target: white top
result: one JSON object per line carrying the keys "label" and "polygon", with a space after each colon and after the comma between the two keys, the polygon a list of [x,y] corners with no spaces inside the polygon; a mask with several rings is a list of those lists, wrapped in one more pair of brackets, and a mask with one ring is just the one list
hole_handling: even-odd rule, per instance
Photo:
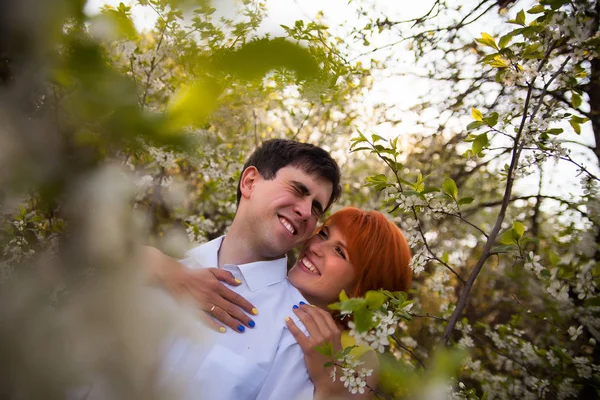
{"label": "white top", "polygon": [[[231,273],[243,283],[236,287],[225,284],[252,303],[259,310],[259,314],[251,317],[257,325],[253,328],[246,328],[244,333],[235,332],[228,328],[226,333],[210,331],[208,343],[198,345],[186,340],[176,340],[169,348],[165,365],[168,379],[183,380],[185,399],[229,399],[233,400],[256,399],[262,400],[271,399],[313,399],[314,388],[307,371],[302,350],[286,326],[285,319],[289,315],[306,335],[305,328],[292,311],[292,306],[306,300],[287,280],[287,259],[283,257],[277,260],[256,262],[241,265],[226,264],[223,268]],[[189,268],[218,267],[217,254],[223,239],[221,237],[190,250],[181,262]]]}

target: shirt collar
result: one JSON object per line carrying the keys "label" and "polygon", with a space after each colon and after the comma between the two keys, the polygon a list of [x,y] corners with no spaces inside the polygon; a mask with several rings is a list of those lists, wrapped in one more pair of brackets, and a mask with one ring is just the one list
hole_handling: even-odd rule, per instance
{"label": "shirt collar", "polygon": [[[251,291],[256,291],[263,288],[280,282],[286,279],[287,273],[287,257],[285,256],[278,259],[269,261],[260,261],[237,265],[230,264],[226,264],[223,269],[228,270],[239,270]],[[225,236],[222,236],[188,251],[187,256],[191,258],[203,267],[218,267],[218,252]]]}

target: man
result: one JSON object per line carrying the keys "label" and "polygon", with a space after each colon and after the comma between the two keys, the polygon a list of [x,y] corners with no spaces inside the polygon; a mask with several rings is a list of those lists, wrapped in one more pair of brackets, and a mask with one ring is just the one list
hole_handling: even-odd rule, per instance
{"label": "man", "polygon": [[[307,373],[302,350],[285,325],[285,317],[296,318],[292,312],[292,307],[305,299],[286,279],[287,265],[285,253],[308,238],[313,232],[321,215],[339,196],[341,189],[339,185],[340,175],[338,166],[327,152],[313,145],[278,139],[265,142],[251,155],[243,169],[238,187],[238,209],[227,235],[199,246],[187,253],[183,262],[189,269],[216,267],[210,273],[232,283],[228,291],[247,298],[255,307],[253,319],[241,314],[238,319],[249,327],[232,324],[241,335],[223,327],[210,334],[208,346],[197,345],[178,339],[169,350],[166,362],[167,378],[180,379],[185,382],[186,398],[225,399],[284,399],[297,397],[312,398],[313,388]],[[226,305],[205,299],[202,303],[206,311],[214,315],[232,313],[223,309]]]}

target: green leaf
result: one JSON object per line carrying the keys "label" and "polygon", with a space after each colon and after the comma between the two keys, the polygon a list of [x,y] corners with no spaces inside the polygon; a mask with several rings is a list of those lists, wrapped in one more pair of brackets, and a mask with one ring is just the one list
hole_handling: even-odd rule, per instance
{"label": "green leaf", "polygon": [[207,117],[216,109],[218,98],[222,91],[222,88],[216,86],[214,82],[203,80],[198,80],[187,85],[180,89],[172,98],[171,103],[167,109],[167,113],[170,118],[171,129],[175,130],[187,127],[199,127],[206,123]]}
{"label": "green leaf", "polygon": [[533,59],[541,57],[543,54],[542,50],[544,45],[540,42],[534,42],[526,47],[523,52],[522,54],[524,58]]}
{"label": "green leaf", "polygon": [[493,48],[497,50],[499,50],[499,49],[493,37],[487,33],[483,32],[482,33],[482,37],[475,40],[478,42],[485,45]]}
{"label": "green leaf", "polygon": [[485,148],[489,145],[489,141],[487,136],[487,132],[482,134],[478,135],[473,142],[472,149],[474,154],[478,154]]}
{"label": "green leaf", "polygon": [[501,238],[500,242],[505,245],[516,244],[516,241],[513,236],[513,231],[512,229],[508,229],[508,230],[504,232]]}
{"label": "green leaf", "polygon": [[561,134],[564,130],[561,128],[552,128],[554,129],[550,129],[545,132],[546,133],[550,135],[556,135]]}
{"label": "green leaf", "polygon": [[538,4],[527,11],[527,13],[532,14],[536,14],[544,12],[545,10],[544,6]]}
{"label": "green leaf", "polygon": [[600,306],[600,297],[592,297],[594,298],[589,298],[584,301],[586,307],[596,307]]}
{"label": "green leaf", "polygon": [[471,130],[476,129],[482,126],[483,124],[483,122],[481,121],[473,121],[467,125],[467,130]]}
{"label": "green leaf", "polygon": [[214,70],[234,74],[245,80],[250,81],[260,79],[273,69],[282,68],[295,71],[298,78],[302,80],[318,78],[320,70],[316,60],[312,55],[309,50],[284,38],[264,38],[252,40],[234,50],[226,49],[216,52],[211,63]]}
{"label": "green leaf", "polygon": [[128,7],[126,7],[121,3],[123,6],[116,10],[107,8],[103,10],[101,14],[91,19],[92,27],[92,32],[94,32],[94,27],[97,27],[100,32],[108,31],[108,35],[115,35],[115,38],[126,39],[135,39],[138,35],[133,22],[130,17]]}
{"label": "green leaf", "polygon": [[509,252],[516,247],[513,245],[502,245],[500,246],[496,246],[491,249],[491,253],[494,254],[508,253]]}
{"label": "green leaf", "polygon": [[574,115],[571,118],[571,120],[577,123],[582,124],[590,120],[587,118],[581,117]]}
{"label": "green leaf", "polygon": [[369,310],[364,307],[359,309],[354,312],[354,320],[357,332],[363,332],[367,331],[371,329],[374,323],[373,318],[373,313]]}
{"label": "green leaf", "polygon": [[422,190],[419,194],[424,195],[430,193],[439,192],[440,190],[439,188],[435,187],[426,187],[426,188]]}
{"label": "green leaf", "polygon": [[372,134],[372,142],[375,143],[377,141],[384,140],[384,138],[376,134]]}
{"label": "green leaf", "polygon": [[351,148],[350,152],[352,153],[353,152],[369,150],[373,150],[371,148],[367,147],[358,147],[356,148]]}
{"label": "green leaf", "polygon": [[514,32],[511,32],[503,36],[499,39],[499,45],[500,49],[502,49],[506,48],[514,36]]}
{"label": "green leaf", "polygon": [[499,115],[497,112],[492,112],[490,115],[484,118],[483,117],[483,122],[485,122],[488,126],[493,127],[497,124]]}
{"label": "green leaf", "polygon": [[571,105],[576,109],[580,107],[582,103],[582,97],[578,94],[575,92],[571,92]]}
{"label": "green leaf", "polygon": [[441,258],[442,262],[446,263],[447,264],[449,260],[449,254],[446,252],[444,252]]}
{"label": "green leaf", "polygon": [[488,63],[491,66],[497,68],[508,68],[509,65],[501,56],[497,55],[498,56],[495,56],[493,60]]}
{"label": "green leaf", "polygon": [[327,341],[326,340],[323,344],[319,345],[315,345],[313,348],[321,354],[325,356],[329,357],[333,356],[333,347],[331,342]]}
{"label": "green leaf", "polygon": [[550,251],[549,256],[550,263],[555,266],[559,264],[561,260],[561,258],[552,251]]}
{"label": "green leaf", "polygon": [[526,25],[526,18],[525,13],[522,9],[517,15],[516,20],[515,20],[517,24],[524,26]]}
{"label": "green leaf", "polygon": [[345,290],[346,289],[342,289],[342,290],[339,295],[340,302],[341,301],[345,301],[349,299],[349,298]]}
{"label": "green leaf", "polygon": [[472,203],[474,200],[474,198],[472,197],[463,197],[465,198],[461,198],[458,202],[458,206]]}
{"label": "green leaf", "polygon": [[347,300],[340,303],[341,307],[342,310],[349,311],[355,311],[361,308],[365,307],[366,302],[364,299],[360,298],[351,298]]}
{"label": "green leaf", "polygon": [[548,278],[552,275],[551,274],[547,269],[543,269],[541,272],[541,274],[544,278]]}
{"label": "green leaf", "polygon": [[580,134],[581,132],[581,128],[580,124],[571,119],[569,122],[572,127],[577,134]]}
{"label": "green leaf", "polygon": [[449,177],[448,177],[444,179],[442,186],[444,192],[454,199],[458,196],[458,190],[455,181]]}
{"label": "green leaf", "polygon": [[353,349],[358,347],[357,345],[353,345],[344,348],[336,353],[335,358],[338,359],[342,358],[349,354]]}
{"label": "green leaf", "polygon": [[386,296],[383,294],[377,291],[368,291],[365,297],[367,305],[370,309],[376,309],[380,307],[381,307],[386,300]]}
{"label": "green leaf", "polygon": [[523,235],[525,230],[525,227],[520,222],[516,221],[513,224],[513,230],[520,239]]}
{"label": "green leaf", "polygon": [[472,111],[472,116],[475,121],[483,121],[483,114],[478,110],[474,108],[472,108],[471,113]]}

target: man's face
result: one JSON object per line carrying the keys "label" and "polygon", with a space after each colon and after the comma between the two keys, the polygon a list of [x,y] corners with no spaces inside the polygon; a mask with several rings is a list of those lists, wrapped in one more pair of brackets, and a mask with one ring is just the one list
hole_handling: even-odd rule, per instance
{"label": "man's face", "polygon": [[280,257],[297,245],[305,241],[314,231],[317,223],[331,196],[333,187],[332,183],[316,175],[310,175],[299,168],[290,166],[279,169],[274,178],[270,180],[264,179],[256,170],[248,172],[256,175],[247,199],[249,211],[247,215],[251,230],[255,235],[253,240],[262,251],[262,256],[270,258]]}

